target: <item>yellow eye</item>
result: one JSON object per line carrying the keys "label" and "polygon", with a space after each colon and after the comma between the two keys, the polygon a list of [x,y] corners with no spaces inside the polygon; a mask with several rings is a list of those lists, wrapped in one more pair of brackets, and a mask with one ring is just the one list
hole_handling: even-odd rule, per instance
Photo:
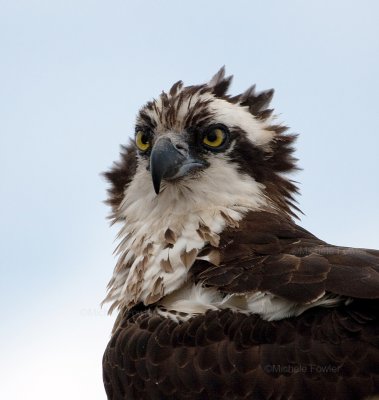
{"label": "yellow eye", "polygon": [[149,149],[150,145],[150,139],[148,134],[141,130],[140,130],[136,133],[136,137],[135,139],[136,145],[140,151],[146,151]]}
{"label": "yellow eye", "polygon": [[209,147],[215,148],[219,147],[224,144],[226,137],[225,131],[220,128],[214,128],[210,130],[209,130],[203,138],[203,144],[204,144]]}

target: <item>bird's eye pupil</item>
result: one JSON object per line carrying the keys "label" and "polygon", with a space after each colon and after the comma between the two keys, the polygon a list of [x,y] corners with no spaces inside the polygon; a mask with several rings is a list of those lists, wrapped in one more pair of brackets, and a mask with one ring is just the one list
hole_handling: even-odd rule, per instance
{"label": "bird's eye pupil", "polygon": [[147,143],[148,145],[148,137],[145,133],[143,134],[142,134],[141,138],[141,142],[146,145]]}
{"label": "bird's eye pupil", "polygon": [[210,142],[213,142],[217,140],[218,138],[218,134],[217,136],[216,130],[212,130],[212,131],[208,133],[207,138]]}

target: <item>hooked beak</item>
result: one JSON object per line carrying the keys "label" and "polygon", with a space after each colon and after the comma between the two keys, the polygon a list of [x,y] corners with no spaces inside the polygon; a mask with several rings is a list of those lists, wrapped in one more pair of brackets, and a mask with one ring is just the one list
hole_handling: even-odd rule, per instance
{"label": "hooked beak", "polygon": [[190,171],[204,167],[205,163],[202,161],[191,158],[186,150],[180,149],[174,145],[170,139],[166,137],[158,140],[155,144],[151,152],[150,159],[150,171],[152,178],[154,189],[157,195],[159,192],[162,179],[171,180],[187,175]]}

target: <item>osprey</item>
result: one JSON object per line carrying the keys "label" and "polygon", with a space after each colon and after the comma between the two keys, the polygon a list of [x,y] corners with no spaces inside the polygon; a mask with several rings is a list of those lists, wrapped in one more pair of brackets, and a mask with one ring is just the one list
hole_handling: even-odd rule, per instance
{"label": "osprey", "polygon": [[297,208],[293,199],[298,187],[285,175],[297,169],[292,148],[295,136],[287,133],[287,128],[277,122],[269,105],[274,91],[256,92],[254,86],[234,97],[226,94],[232,77],[226,77],[223,67],[207,84],[184,87],[181,81],[142,108],[137,117],[134,140],[122,150],[121,158],[105,176],[111,183],[108,201],[112,208],[112,220],[120,224],[117,264],[108,286],[106,301],[111,303],[110,311],[117,309],[118,313],[113,332],[103,358],[103,378],[108,399],[252,399],[256,400],[319,399],[367,399],[379,393],[379,251],[341,247],[327,244],[295,223]]}

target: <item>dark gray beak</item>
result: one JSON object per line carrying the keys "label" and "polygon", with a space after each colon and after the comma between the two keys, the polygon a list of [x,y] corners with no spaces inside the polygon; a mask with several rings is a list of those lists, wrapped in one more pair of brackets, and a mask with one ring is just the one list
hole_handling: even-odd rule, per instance
{"label": "dark gray beak", "polygon": [[168,137],[159,139],[155,144],[151,152],[150,159],[150,168],[154,189],[157,195],[159,194],[161,182],[163,179],[168,180],[176,179],[188,174],[190,171],[204,167],[205,163],[199,160],[196,160],[190,157],[187,150],[174,145]]}

